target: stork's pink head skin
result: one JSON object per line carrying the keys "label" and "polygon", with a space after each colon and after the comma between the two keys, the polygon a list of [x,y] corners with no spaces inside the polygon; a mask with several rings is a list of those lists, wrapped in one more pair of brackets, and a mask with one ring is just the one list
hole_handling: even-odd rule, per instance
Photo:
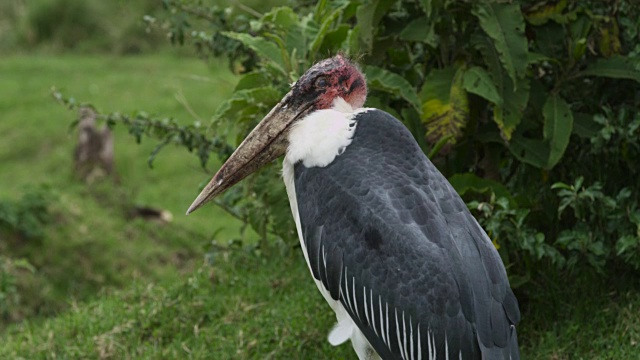
{"label": "stork's pink head skin", "polygon": [[304,119],[307,115],[317,110],[328,109],[332,107],[336,98],[341,97],[355,109],[362,107],[366,99],[367,90],[365,78],[357,66],[341,55],[337,55],[331,58],[318,62],[302,75],[298,81],[292,86],[291,90],[265,117],[244,140],[191,205],[187,213],[192,212],[242,179],[285,153],[288,145],[287,135],[292,125]]}
{"label": "stork's pink head skin", "polygon": [[359,68],[353,63],[340,54],[319,62],[314,65],[302,75],[292,88],[292,95],[299,100],[305,102],[313,102],[315,110],[326,109],[331,108],[336,97],[341,97],[346,101],[354,108],[359,108],[363,106],[365,102],[367,93],[367,88],[365,79]]}

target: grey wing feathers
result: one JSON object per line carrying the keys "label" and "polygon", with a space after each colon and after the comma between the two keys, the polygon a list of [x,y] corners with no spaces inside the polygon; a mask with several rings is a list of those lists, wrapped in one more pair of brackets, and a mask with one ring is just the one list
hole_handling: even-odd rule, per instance
{"label": "grey wing feathers", "polygon": [[520,316],[516,299],[509,286],[504,268],[496,250],[457,194],[416,145],[407,129],[390,115],[380,111],[370,111],[357,116],[358,124],[352,143],[343,154],[325,168],[307,168],[300,164],[295,165],[295,186],[303,238],[313,276],[321,282],[335,300],[339,300],[375,349],[383,359],[441,359],[450,358],[519,359],[515,328]]}

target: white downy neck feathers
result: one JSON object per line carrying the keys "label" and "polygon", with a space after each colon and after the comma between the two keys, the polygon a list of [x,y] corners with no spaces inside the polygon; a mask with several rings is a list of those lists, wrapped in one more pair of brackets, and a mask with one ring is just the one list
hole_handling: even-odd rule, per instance
{"label": "white downy neck feathers", "polygon": [[285,161],[294,164],[300,161],[307,167],[323,167],[328,165],[350,145],[356,128],[356,121],[352,118],[360,111],[355,111],[343,98],[339,97],[334,100],[333,108],[315,111],[294,125],[288,136],[289,144],[286,155]]}

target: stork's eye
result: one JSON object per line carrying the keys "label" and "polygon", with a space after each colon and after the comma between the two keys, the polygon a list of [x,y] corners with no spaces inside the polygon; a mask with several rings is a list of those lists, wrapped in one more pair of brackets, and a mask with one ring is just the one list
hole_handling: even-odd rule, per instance
{"label": "stork's eye", "polygon": [[327,87],[328,83],[328,81],[326,77],[322,76],[315,80],[315,86],[318,88],[323,88]]}

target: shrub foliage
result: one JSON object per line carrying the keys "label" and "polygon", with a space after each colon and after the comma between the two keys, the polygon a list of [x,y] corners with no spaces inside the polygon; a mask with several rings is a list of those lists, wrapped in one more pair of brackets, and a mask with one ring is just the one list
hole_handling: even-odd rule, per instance
{"label": "shrub foliage", "polygon": [[[194,126],[177,129],[171,122],[153,119],[141,112],[132,119],[116,114],[102,115],[110,125],[125,124],[134,135],[159,138],[161,144],[176,143],[199,155],[204,167],[211,152],[224,159],[310,65],[316,61],[339,52],[355,58],[363,67],[370,89],[367,106],[382,108],[404,121],[421,146],[453,184],[479,218],[517,280],[526,281],[537,266],[548,264],[571,269],[578,264],[589,264],[600,270],[609,263],[640,269],[640,212],[638,208],[640,139],[640,47],[639,42],[640,10],[629,0],[614,2],[560,0],[556,1],[372,0],[319,1],[314,5],[300,0],[292,7],[276,7],[263,14],[247,8],[225,8],[204,5],[201,0],[163,0],[167,11],[162,17],[146,19],[169,29],[172,42],[194,45],[201,57],[226,56],[232,70],[242,75],[232,96],[216,111],[208,128]],[[264,169],[226,193],[216,202],[254,228],[265,240],[268,236],[295,245],[295,234],[277,165]],[[74,105],[57,93],[59,100]]]}
{"label": "shrub foliage", "polygon": [[2,323],[19,317],[16,311],[21,301],[19,287],[18,274],[23,271],[35,272],[35,268],[25,259],[17,259],[5,255],[9,247],[17,247],[22,243],[30,241],[38,241],[44,236],[44,227],[53,219],[48,207],[54,198],[51,192],[45,187],[30,189],[19,201],[0,199],[0,330],[2,327]]}

